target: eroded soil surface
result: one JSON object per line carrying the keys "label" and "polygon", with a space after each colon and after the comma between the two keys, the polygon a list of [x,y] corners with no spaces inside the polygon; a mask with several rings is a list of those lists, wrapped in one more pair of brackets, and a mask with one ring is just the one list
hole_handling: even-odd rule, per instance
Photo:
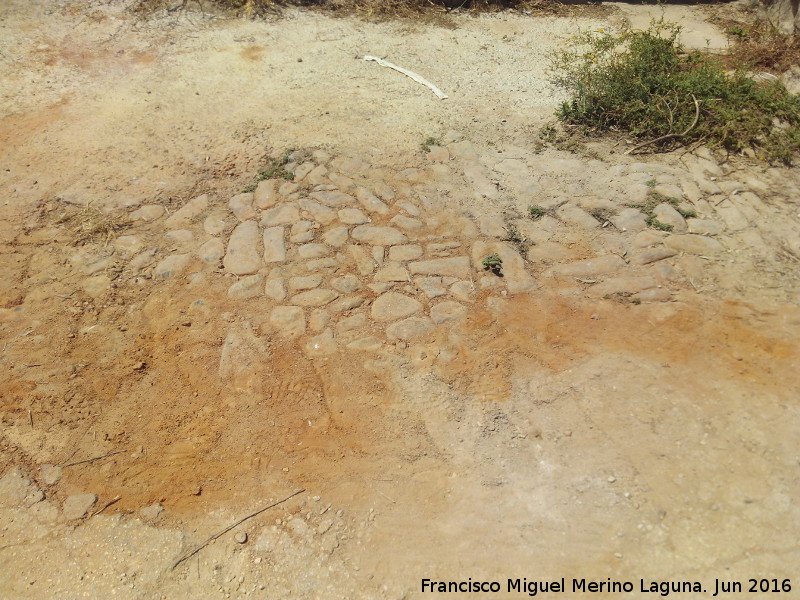
{"label": "eroded soil surface", "polygon": [[[582,27],[617,27],[623,17],[643,19],[631,5],[560,17],[508,14],[457,18],[456,29],[403,22],[377,24],[296,12],[277,22],[250,22],[185,12],[140,21],[125,10],[125,2],[10,2],[0,6],[1,107],[0,204],[0,596],[7,598],[421,598],[420,580],[579,578],[701,582],[712,593],[714,579],[797,578],[798,507],[800,180],[795,169],[773,168],[701,150],[648,157],[625,155],[625,145],[597,143],[580,155],[543,147],[538,132],[562,97],[547,81],[547,53]],[[451,96],[443,101],[401,74],[360,59],[376,55],[424,75]],[[303,492],[226,533],[174,568],[183,554],[233,522],[299,490]],[[697,8],[682,6],[692,36],[723,42]],[[484,267],[491,255],[502,263],[495,271]]]}

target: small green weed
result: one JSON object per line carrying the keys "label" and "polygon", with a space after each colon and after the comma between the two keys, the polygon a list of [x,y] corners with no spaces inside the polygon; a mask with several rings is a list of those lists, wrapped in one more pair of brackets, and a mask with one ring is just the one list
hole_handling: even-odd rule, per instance
{"label": "small green weed", "polygon": [[435,137],[430,136],[422,143],[421,147],[424,152],[430,152],[432,147],[441,145],[441,140]]}
{"label": "small green weed", "polygon": [[661,222],[656,217],[652,216],[648,216],[645,220],[648,226],[652,227],[658,230],[668,232],[672,231],[673,227],[672,225]]}
{"label": "small green weed", "polygon": [[257,188],[257,184],[253,183],[243,188],[242,191],[244,193],[250,193],[254,192]]}
{"label": "small green weed", "polygon": [[695,210],[689,209],[685,209],[678,207],[676,207],[677,212],[680,214],[685,218],[696,218],[697,214]]}
{"label": "small green weed", "polygon": [[259,181],[269,179],[281,178],[288,180],[293,180],[294,176],[291,172],[287,171],[284,167],[290,162],[290,156],[294,150],[289,148],[280,158],[271,160],[270,164],[266,168],[259,169],[257,179]]}
{"label": "small green weed", "polygon": [[528,208],[529,215],[532,220],[537,220],[546,214],[547,214],[547,210],[540,206],[536,205],[533,205]]}
{"label": "small green weed", "polygon": [[662,20],[653,22],[647,31],[623,31],[619,36],[602,31],[582,33],[574,38],[569,46],[554,56],[551,66],[553,80],[571,93],[571,100],[563,102],[556,115],[564,122],[603,132],[622,131],[642,142],[631,150],[649,148],[668,150],[680,145],[703,142],[737,152],[750,148],[759,156],[770,161],[790,164],[800,149],[800,96],[791,95],[780,81],[755,81],[747,64],[732,65],[733,71],[707,52],[693,51],[685,52],[677,42],[680,26]]}
{"label": "small green weed", "polygon": [[498,276],[502,276],[502,259],[496,254],[491,254],[483,259],[482,264],[485,270],[487,270]]}

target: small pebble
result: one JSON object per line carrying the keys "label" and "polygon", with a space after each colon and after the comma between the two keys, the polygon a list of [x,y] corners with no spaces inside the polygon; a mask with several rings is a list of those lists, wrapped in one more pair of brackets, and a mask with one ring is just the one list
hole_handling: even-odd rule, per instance
{"label": "small pebble", "polygon": [[239,532],[234,535],[234,539],[237,543],[242,544],[246,543],[248,538],[248,536],[246,532],[242,531]]}
{"label": "small pebble", "polygon": [[607,480],[609,483],[613,483],[616,481],[616,477],[612,475],[610,476],[609,476]]}

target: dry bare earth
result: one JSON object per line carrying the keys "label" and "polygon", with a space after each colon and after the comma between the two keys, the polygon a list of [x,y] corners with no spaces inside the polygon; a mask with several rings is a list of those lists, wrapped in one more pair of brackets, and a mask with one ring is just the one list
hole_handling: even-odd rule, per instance
{"label": "dry bare earth", "polygon": [[[419,597],[419,579],[534,577],[697,579],[797,576],[797,480],[798,188],[796,172],[716,160],[708,154],[637,159],[598,145],[601,160],[536,149],[534,132],[559,100],[544,74],[546,49],[581,26],[612,27],[614,22],[501,15],[462,19],[456,30],[372,23],[296,13],[277,23],[230,21],[183,14],[147,22],[134,20],[116,4],[6,2],[2,8],[2,255],[2,433],[0,439],[0,589],[4,597],[235,597],[378,598]],[[644,199],[650,185],[697,213],[697,221],[658,208],[676,227],[670,235],[643,228],[643,215],[627,205]],[[289,146],[300,148],[290,164],[297,186],[265,185],[253,196],[236,197],[266,160]],[[306,492],[222,537],[173,570],[179,555],[232,522],[300,488]],[[358,59],[373,54],[420,72],[451,95],[444,103],[404,76]],[[504,257],[503,279],[482,271],[480,261],[494,251]],[[126,452],[57,470],[42,465],[71,463],[121,450]],[[521,247],[500,240],[512,225],[525,240]],[[525,217],[531,203],[551,211],[537,222]],[[418,146],[431,135],[443,143],[424,155]],[[75,246],[76,233],[97,235]]]}

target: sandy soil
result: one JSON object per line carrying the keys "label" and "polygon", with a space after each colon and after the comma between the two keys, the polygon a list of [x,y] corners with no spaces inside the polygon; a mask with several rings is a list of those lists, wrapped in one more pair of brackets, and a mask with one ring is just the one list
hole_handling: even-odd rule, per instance
{"label": "sandy soil", "polygon": [[[420,579],[502,581],[506,598],[505,578],[632,580],[700,581],[707,590],[680,597],[708,598],[716,579],[799,578],[797,462],[800,216],[798,173],[708,154],[635,158],[598,143],[593,157],[539,149],[537,134],[562,97],[547,81],[547,54],[580,28],[612,27],[644,17],[634,6],[606,6],[591,18],[503,15],[458,18],[456,29],[399,22],[378,24],[297,12],[270,24],[182,12],[141,21],[125,11],[126,2],[8,2],[0,5],[0,186],[0,344],[0,523],[0,597],[110,598],[421,598]],[[253,183],[257,170],[288,149],[299,149],[288,167],[324,166],[327,174],[278,193],[287,206],[327,184],[355,198],[358,187],[372,190],[397,214],[420,219],[428,242],[451,241],[466,256],[479,244],[498,244],[491,223],[517,226],[548,258],[532,254],[499,285],[472,263],[460,315],[416,336],[395,335],[374,313],[375,299],[392,286],[432,312],[438,301],[423,294],[416,279],[380,287],[339,251],[333,275],[353,272],[372,296],[352,310],[376,345],[357,352],[330,309],[304,309],[303,335],[287,335],[272,319],[275,301],[230,292],[245,277],[276,278],[268,268],[243,276],[197,259],[176,276],[159,276],[160,261],[173,252],[194,256],[201,241],[228,240],[237,223],[227,201]],[[683,202],[720,227],[718,252],[672,252],[666,261],[638,264],[637,238],[607,217],[649,183],[678,191]],[[607,272],[569,277],[559,267],[606,254],[619,258],[634,292],[594,293],[593,285],[624,285]],[[181,554],[239,518],[301,489],[303,493],[228,533],[173,569]],[[423,74],[450,96],[446,102],[394,71],[361,60],[369,53]],[[166,218],[203,193],[209,206],[176,237]],[[123,229],[76,244],[75,228],[120,218]],[[681,6],[694,38],[722,39],[693,7]],[[87,514],[71,520],[65,505],[76,494],[97,495]],[[548,238],[525,214],[532,203],[550,207]],[[595,227],[560,211],[574,202],[599,219]],[[163,206],[162,218],[126,222],[142,206]],[[339,345],[326,351],[326,317]],[[41,465],[66,465],[53,482]],[[220,233],[207,233],[213,216],[224,222]],[[429,136],[439,141],[430,154],[420,148]],[[69,464],[119,451],[106,459]]]}

